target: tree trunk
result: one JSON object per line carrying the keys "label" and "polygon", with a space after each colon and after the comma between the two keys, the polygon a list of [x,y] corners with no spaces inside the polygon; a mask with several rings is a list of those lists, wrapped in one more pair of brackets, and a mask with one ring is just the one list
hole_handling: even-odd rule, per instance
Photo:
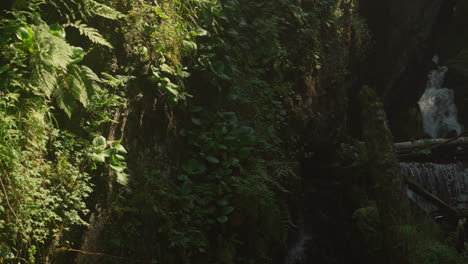
{"label": "tree trunk", "polygon": [[386,263],[397,264],[404,264],[408,262],[404,246],[405,237],[399,231],[401,227],[408,224],[409,220],[409,204],[403,179],[397,159],[393,152],[393,141],[391,133],[388,127],[385,112],[378,96],[371,88],[365,86],[361,91],[360,96],[360,100],[362,107],[362,116],[363,134],[367,149],[369,159],[370,179],[377,202],[378,207],[380,214],[383,231],[383,248],[385,255]]}
{"label": "tree trunk", "polygon": [[405,180],[408,185],[409,188],[419,195],[423,197],[430,202],[450,215],[448,216],[454,219],[457,220],[461,217],[461,213],[455,208],[443,201],[439,198],[428,191],[420,185],[413,180],[407,177],[406,176]]}
{"label": "tree trunk", "polygon": [[451,146],[449,147],[458,146],[467,146],[468,144],[468,137],[460,137],[462,138],[450,139],[426,139],[414,141],[396,143],[393,145],[396,152],[398,153],[409,152],[413,150],[428,148],[433,148],[439,146]]}

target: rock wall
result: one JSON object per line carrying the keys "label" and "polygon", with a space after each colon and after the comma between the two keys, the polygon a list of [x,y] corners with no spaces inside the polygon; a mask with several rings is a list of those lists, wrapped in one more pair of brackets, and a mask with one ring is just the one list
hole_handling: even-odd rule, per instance
{"label": "rock wall", "polygon": [[418,137],[422,136],[421,124],[418,117],[418,108],[416,103],[424,90],[426,79],[426,75],[431,66],[431,59],[437,50],[437,41],[442,33],[446,28],[453,11],[454,2],[441,0],[416,0],[412,1],[396,0],[377,1],[361,0],[361,13],[367,20],[373,37],[374,43],[369,60],[366,80],[373,86],[377,88],[383,99],[393,133],[397,140]]}

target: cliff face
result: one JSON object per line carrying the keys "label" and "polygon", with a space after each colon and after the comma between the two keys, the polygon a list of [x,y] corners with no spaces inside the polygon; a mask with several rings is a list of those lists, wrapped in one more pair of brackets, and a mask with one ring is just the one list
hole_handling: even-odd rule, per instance
{"label": "cliff face", "polygon": [[453,13],[454,1],[430,0],[404,1],[403,0],[379,2],[365,0],[361,2],[361,13],[367,20],[373,36],[374,46],[368,66],[367,79],[371,85],[377,88],[383,99],[393,133],[397,139],[405,139],[422,136],[421,125],[417,117],[418,108],[416,103],[424,90],[426,79],[426,75],[431,66],[431,59],[437,51],[437,45],[442,33],[446,31],[449,20]]}
{"label": "cliff face", "polygon": [[454,8],[454,14],[448,21],[448,25],[445,31],[439,39],[438,46],[442,61],[449,68],[446,79],[445,86],[455,91],[455,102],[457,106],[460,123],[467,125],[468,123],[468,110],[466,102],[466,98],[468,97],[468,90],[466,89],[468,81],[468,36],[466,29],[468,26],[468,18],[466,14],[468,11],[468,3],[464,1],[458,1]]}

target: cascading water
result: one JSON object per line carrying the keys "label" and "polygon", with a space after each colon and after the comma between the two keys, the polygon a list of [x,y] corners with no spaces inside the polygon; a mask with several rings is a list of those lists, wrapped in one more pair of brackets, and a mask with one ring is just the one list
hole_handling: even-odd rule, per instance
{"label": "cascading water", "polygon": [[286,259],[285,264],[304,264],[306,256],[306,245],[309,240],[311,240],[311,237],[305,232],[304,228],[301,228],[296,242],[288,252],[287,258]]}
{"label": "cascading water", "polygon": [[[438,138],[447,136],[451,133],[461,134],[462,130],[462,126],[458,121],[457,116],[458,112],[454,100],[454,91],[443,87],[445,76],[448,70],[447,66],[438,66],[439,60],[436,54],[432,60],[437,66],[437,68],[429,72],[425,91],[418,103],[421,110],[425,132],[433,138]],[[438,164],[436,163],[400,163],[402,170],[407,176],[411,177],[424,188],[444,201],[454,207],[461,208],[468,208],[468,172],[461,163]],[[410,199],[414,201],[423,209],[428,212],[433,212],[438,208],[410,190],[408,190],[408,195]]]}
{"label": "cascading water", "polygon": [[[468,170],[464,168],[461,163],[437,164],[438,163],[415,163],[400,163],[403,173],[412,178],[430,192],[438,197],[442,200],[454,207],[461,208],[468,208]],[[437,208],[423,198],[409,190],[408,191],[409,198],[419,205],[423,209],[428,212],[434,212]]]}
{"label": "cascading water", "polygon": [[[459,123],[457,117],[457,109],[454,103],[454,94],[453,90],[442,87],[448,68],[445,66],[438,66],[437,68],[429,72],[425,91],[418,103],[420,107],[422,115],[424,128],[425,132],[429,134],[433,138],[444,137],[453,131],[458,135],[462,132],[462,127]],[[434,63],[438,64],[438,58],[436,54],[433,59]]]}

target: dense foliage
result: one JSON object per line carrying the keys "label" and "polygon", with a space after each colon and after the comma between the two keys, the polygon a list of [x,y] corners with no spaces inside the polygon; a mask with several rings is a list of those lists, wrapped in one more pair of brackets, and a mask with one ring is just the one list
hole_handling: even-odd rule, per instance
{"label": "dense foliage", "polygon": [[[365,24],[357,14],[357,0],[264,1],[238,0],[41,0],[25,1],[17,0],[1,14],[0,37],[0,263],[70,263],[72,258],[78,263],[115,263],[119,261],[149,263],[275,263],[284,258],[288,232],[295,228],[288,203],[301,187],[298,160],[315,155],[303,147],[311,133],[302,130],[339,120],[347,121],[348,92],[345,84],[350,78],[349,65],[360,59],[369,43],[369,36]],[[372,235],[362,234],[366,243],[373,243],[377,212],[374,207],[363,207],[354,213],[352,221]],[[311,132],[330,141],[346,136],[345,124],[335,124],[328,136],[319,130]],[[349,144],[350,151],[343,160],[354,158],[355,149]],[[451,251],[441,246],[443,252]]]}
{"label": "dense foliage", "polygon": [[[12,10],[5,12],[1,25],[2,133],[2,218],[2,258],[32,263],[39,257],[46,262],[56,247],[77,245],[77,241],[67,241],[65,233],[85,223],[91,205],[102,195],[86,200],[92,191],[102,190],[105,180],[93,179],[110,173],[122,186],[128,183],[123,146],[117,141],[107,141],[101,134],[109,133],[111,140],[120,116],[112,114],[116,108],[126,109],[125,103],[139,88],[136,81],[128,92],[119,89],[134,77],[147,81],[165,112],[166,127],[155,128],[175,132],[175,138],[183,152],[175,156],[169,151],[170,163],[163,166],[149,165],[132,168],[139,176],[129,182],[126,191],[117,185],[117,193],[109,190],[107,196],[118,201],[111,204],[113,216],[109,250],[114,251],[125,244],[130,255],[137,249],[128,240],[138,240],[145,232],[158,237],[157,242],[148,247],[154,260],[177,257],[182,262],[197,258],[215,261],[271,261],[271,250],[284,247],[287,216],[285,205],[277,199],[277,194],[287,191],[280,184],[287,178],[294,178],[298,136],[286,141],[280,136],[288,119],[288,106],[294,104],[294,75],[311,76],[322,67],[323,50],[346,43],[344,3],[331,1],[317,1],[309,11],[290,1],[276,1],[261,3],[246,1],[166,1],[158,2],[136,1],[37,1],[15,1]],[[93,172],[103,161],[109,165],[108,173],[103,167]],[[249,225],[261,225],[263,230],[252,230]],[[248,255],[243,248],[258,248]],[[142,223],[142,219],[153,219],[151,223]],[[104,69],[109,73],[95,73]]]}

